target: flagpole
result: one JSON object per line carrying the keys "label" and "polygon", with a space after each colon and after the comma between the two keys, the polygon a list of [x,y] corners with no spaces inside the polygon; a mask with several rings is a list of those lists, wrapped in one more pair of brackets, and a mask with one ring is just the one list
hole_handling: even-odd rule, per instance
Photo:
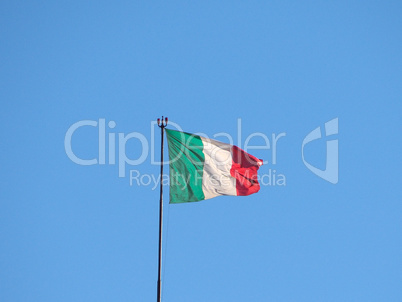
{"label": "flagpole", "polygon": [[158,271],[157,294],[157,302],[161,302],[161,294],[162,286],[161,288],[162,283],[161,279],[162,263],[162,235],[163,223],[162,225],[163,217],[163,187],[162,183],[163,177],[163,158],[164,136],[164,128],[167,126],[168,120],[167,116],[165,119],[162,115],[162,119],[157,119],[158,126],[161,128],[161,158],[160,181],[160,191],[159,214],[159,248],[158,267]]}

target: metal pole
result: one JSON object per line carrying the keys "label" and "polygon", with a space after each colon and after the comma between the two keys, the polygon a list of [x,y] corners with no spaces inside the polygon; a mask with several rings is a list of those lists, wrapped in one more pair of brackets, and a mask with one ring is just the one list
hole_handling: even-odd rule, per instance
{"label": "metal pole", "polygon": [[162,283],[161,279],[162,265],[162,235],[163,223],[162,225],[163,219],[163,187],[162,183],[163,175],[163,157],[164,135],[164,129],[167,125],[168,119],[166,116],[165,121],[162,115],[162,120],[158,119],[158,125],[161,129],[161,158],[160,181],[160,193],[159,216],[159,250],[158,267],[158,271],[157,294],[157,302],[161,302],[161,287]]}

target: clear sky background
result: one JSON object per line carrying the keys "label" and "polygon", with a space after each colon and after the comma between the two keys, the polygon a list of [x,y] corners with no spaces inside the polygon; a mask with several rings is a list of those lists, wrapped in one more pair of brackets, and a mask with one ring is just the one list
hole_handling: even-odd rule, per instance
{"label": "clear sky background", "polygon": [[[271,162],[271,150],[255,150],[250,153],[270,162],[260,168],[260,174],[276,173],[286,176],[286,186],[263,185],[259,193],[246,197],[219,197],[197,203],[168,205],[168,187],[165,187],[163,302],[246,301],[402,301],[401,183],[402,3],[397,1],[220,1],[112,1],[4,1],[0,2],[0,97],[1,101],[0,214],[0,301],[10,302],[29,301],[156,301],[159,191],[150,186],[130,184],[129,177],[119,178],[117,164],[81,166],[69,160],[64,148],[65,133],[77,121],[106,119],[117,124],[106,133],[142,133],[151,145],[152,121],[164,114],[188,132],[203,132],[210,136],[220,132],[230,133],[237,143],[237,122],[242,119],[241,144],[251,133],[287,133],[277,145],[277,164]],[[301,156],[302,141],[308,133],[333,118],[339,119],[339,183],[334,185],[316,176],[304,166]],[[73,135],[73,151],[83,159],[98,158],[98,128],[82,127]],[[306,147],[306,160],[321,169],[325,167],[326,139],[320,139]],[[160,167],[152,164],[150,150],[144,163],[126,168],[157,177]],[[126,144],[126,155],[135,160],[142,152],[140,141],[133,139]],[[159,136],[157,132],[155,156],[159,157]],[[262,141],[255,137],[252,144],[263,145]]]}

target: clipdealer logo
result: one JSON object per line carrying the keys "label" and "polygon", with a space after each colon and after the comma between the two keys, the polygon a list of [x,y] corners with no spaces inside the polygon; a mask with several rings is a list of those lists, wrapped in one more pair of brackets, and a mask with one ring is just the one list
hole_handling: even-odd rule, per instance
{"label": "clipdealer logo", "polygon": [[[127,166],[137,167],[146,162],[149,156],[151,165],[161,165],[160,161],[155,159],[155,144],[158,145],[159,133],[155,135],[156,121],[150,122],[150,137],[147,138],[144,134],[137,132],[131,132],[126,134],[122,132],[116,133],[112,131],[116,126],[116,122],[111,120],[107,124],[105,118],[101,118],[97,121],[93,120],[82,120],[75,123],[70,126],[65,135],[64,142],[64,146],[67,157],[73,162],[79,165],[85,166],[98,165],[118,165],[118,176],[123,179],[127,174]],[[247,152],[251,150],[268,150],[270,160],[264,160],[263,165],[271,165],[276,169],[270,167],[267,172],[260,175],[259,181],[262,186],[286,186],[286,176],[277,169],[276,166],[278,159],[278,149],[279,141],[286,137],[286,133],[282,132],[278,134],[272,133],[269,137],[265,134],[260,132],[255,132],[247,136],[244,141],[244,146],[242,139],[242,122],[240,118],[237,121],[237,139],[236,142],[232,135],[223,132],[217,133],[210,137],[204,133],[195,133],[198,135],[222,141],[225,140],[230,144],[235,145]],[[325,180],[333,184],[338,183],[338,140],[331,140],[327,141],[327,147],[326,166],[325,170],[321,170],[315,167],[305,160],[304,148],[308,143],[321,138],[321,128],[319,127],[309,133],[304,139],[302,143],[302,160],[305,166],[316,175]],[[93,127],[98,128],[98,143],[97,150],[91,146],[87,146],[96,150],[97,156],[87,159],[80,158],[73,150],[72,141],[73,135],[83,127]],[[138,168],[129,170],[129,176],[130,186],[135,185],[151,186],[154,190],[161,180],[164,184],[169,184],[169,175],[158,176],[147,174],[142,174]],[[338,133],[338,117],[324,124],[326,136],[331,136]],[[136,149],[136,158],[129,158],[126,152],[127,142],[131,140],[135,140],[140,143],[141,147]],[[170,126],[179,131],[183,131],[179,125],[173,122],[169,122]],[[251,141],[256,138],[262,139],[263,143],[258,145],[252,145]],[[164,164],[170,163],[165,161]]]}
{"label": "clipdealer logo", "polygon": [[[321,127],[317,127],[317,128],[310,132],[304,139],[302,145],[302,159],[305,166],[316,175],[325,180],[333,184],[338,184],[339,164],[339,160],[338,139],[327,140],[326,145],[326,166],[324,170],[319,169],[315,167],[306,161],[304,155],[304,146],[311,142],[322,138]],[[338,134],[338,117],[325,123],[325,137],[332,136]]]}

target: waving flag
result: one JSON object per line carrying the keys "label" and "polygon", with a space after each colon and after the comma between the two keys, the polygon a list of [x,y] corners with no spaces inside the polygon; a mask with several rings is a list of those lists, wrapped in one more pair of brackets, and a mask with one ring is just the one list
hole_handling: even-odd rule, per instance
{"label": "waving flag", "polygon": [[244,196],[258,192],[260,188],[257,171],[262,164],[262,160],[251,155],[236,146],[224,143],[211,139],[188,133],[167,129],[165,128],[167,136],[169,155],[170,185],[170,203],[181,203],[198,201],[211,198],[222,195]]}

